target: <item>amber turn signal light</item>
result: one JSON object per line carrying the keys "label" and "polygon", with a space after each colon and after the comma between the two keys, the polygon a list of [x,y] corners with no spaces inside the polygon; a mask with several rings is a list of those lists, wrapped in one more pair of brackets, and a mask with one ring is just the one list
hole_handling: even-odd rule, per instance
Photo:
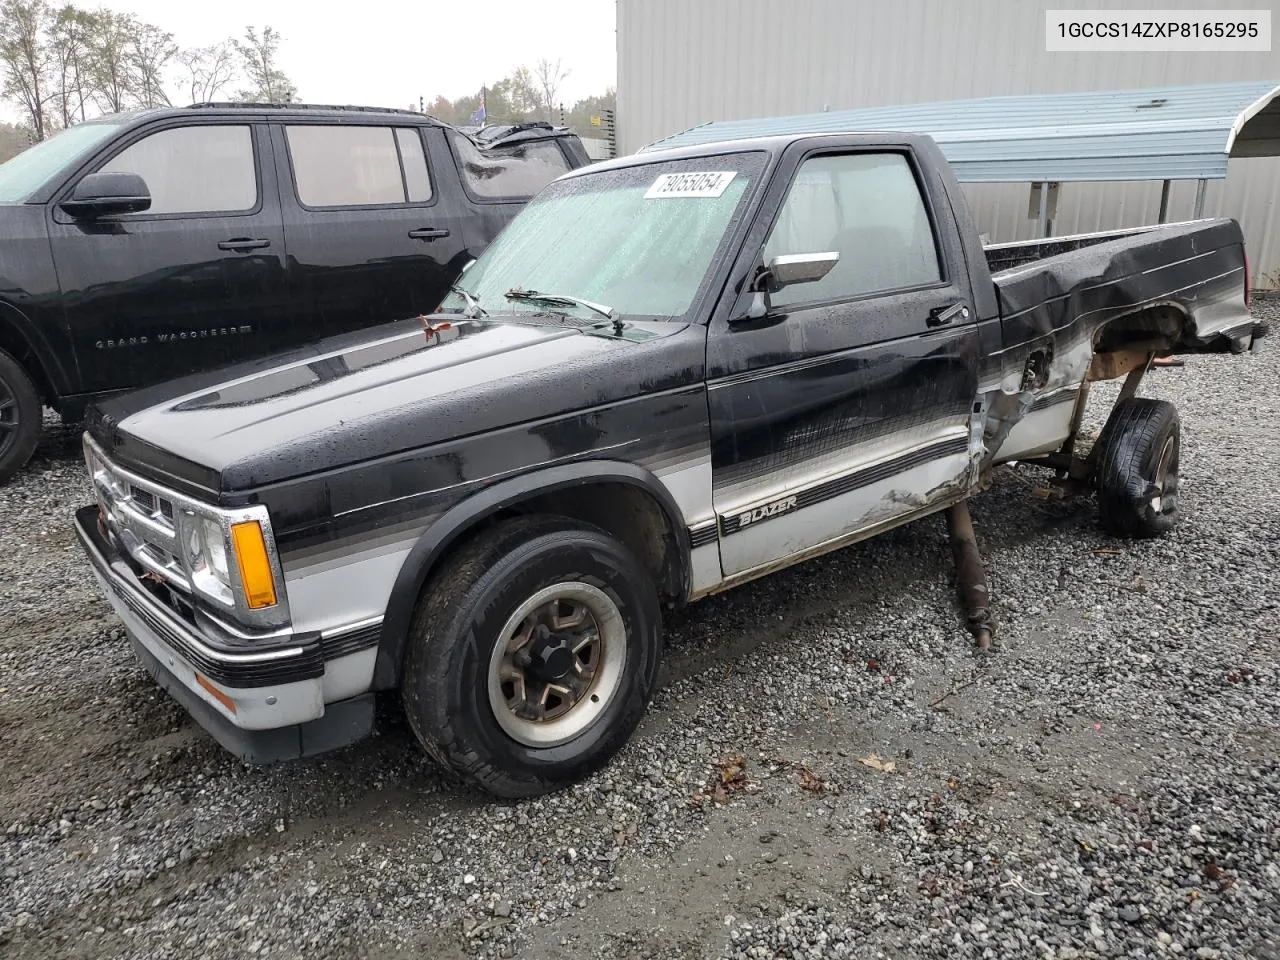
{"label": "amber turn signal light", "polygon": [[236,556],[240,577],[248,607],[252,609],[259,609],[275,605],[277,600],[274,582],[261,525],[256,520],[233,524],[230,528],[233,548]]}

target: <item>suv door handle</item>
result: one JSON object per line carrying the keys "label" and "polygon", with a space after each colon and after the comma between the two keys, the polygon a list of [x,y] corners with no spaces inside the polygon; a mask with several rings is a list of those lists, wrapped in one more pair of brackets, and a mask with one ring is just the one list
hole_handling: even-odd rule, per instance
{"label": "suv door handle", "polygon": [[931,310],[926,321],[928,326],[936,327],[948,325],[957,319],[965,320],[969,319],[969,308],[963,303],[956,303],[948,306],[938,307]]}
{"label": "suv door handle", "polygon": [[217,246],[220,250],[237,252],[265,248],[270,246],[270,240],[259,238],[234,238],[234,239],[218,242]]}
{"label": "suv door handle", "polygon": [[449,237],[450,231],[445,228],[437,228],[425,227],[412,230],[407,233],[410,238],[426,241],[430,241],[435,239]]}

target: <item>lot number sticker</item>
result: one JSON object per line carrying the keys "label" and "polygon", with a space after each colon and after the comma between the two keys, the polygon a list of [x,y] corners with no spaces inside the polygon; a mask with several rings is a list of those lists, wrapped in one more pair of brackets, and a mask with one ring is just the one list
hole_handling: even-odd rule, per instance
{"label": "lot number sticker", "polygon": [[725,172],[697,172],[660,175],[644,195],[644,199],[656,199],[682,197],[720,197],[737,173],[731,171]]}

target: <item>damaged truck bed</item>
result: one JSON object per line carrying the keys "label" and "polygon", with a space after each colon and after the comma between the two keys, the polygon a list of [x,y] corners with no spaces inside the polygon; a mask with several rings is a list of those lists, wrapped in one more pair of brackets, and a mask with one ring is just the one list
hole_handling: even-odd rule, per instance
{"label": "damaged truck bed", "polygon": [[[1103,524],[1120,536],[1159,536],[1178,520],[1179,419],[1170,403],[1135,395],[1143,371],[1160,352],[1247,351],[1265,331],[1249,317],[1244,242],[1234,221],[1208,221],[983,249],[953,174],[930,138],[895,133],[776,137],[643,154],[576,170],[545,188],[465,273],[438,312],[104,402],[90,412],[85,444],[96,502],[77,513],[77,533],[141,660],[224,746],[254,761],[310,753],[348,743],[372,730],[375,694],[396,690],[420,743],[437,760],[491,792],[515,797],[557,788],[603,764],[635,728],[658,679],[662,605],[691,601],[935,512],[948,509],[970,626],[981,643],[992,631],[966,504],[998,462],[1034,461],[1054,470],[1063,484],[1096,494]],[[1103,433],[1083,457],[1074,442],[1092,381],[1127,377]]]}

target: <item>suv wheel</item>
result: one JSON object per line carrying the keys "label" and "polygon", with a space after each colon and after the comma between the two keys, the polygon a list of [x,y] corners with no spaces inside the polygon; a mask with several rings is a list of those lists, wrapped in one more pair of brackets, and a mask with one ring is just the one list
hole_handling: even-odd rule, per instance
{"label": "suv wheel", "polygon": [[35,448],[41,432],[42,424],[41,402],[34,383],[16,359],[4,351],[0,351],[0,483],[6,482],[26,464]]}
{"label": "suv wheel", "polygon": [[426,588],[411,627],[402,694],[410,725],[427,752],[455,772],[499,797],[526,797],[555,790],[598,769],[625,743],[642,716],[656,683],[661,646],[658,593],[647,571],[623,544],[599,529],[553,516],[510,520],[484,532],[454,555]]}

